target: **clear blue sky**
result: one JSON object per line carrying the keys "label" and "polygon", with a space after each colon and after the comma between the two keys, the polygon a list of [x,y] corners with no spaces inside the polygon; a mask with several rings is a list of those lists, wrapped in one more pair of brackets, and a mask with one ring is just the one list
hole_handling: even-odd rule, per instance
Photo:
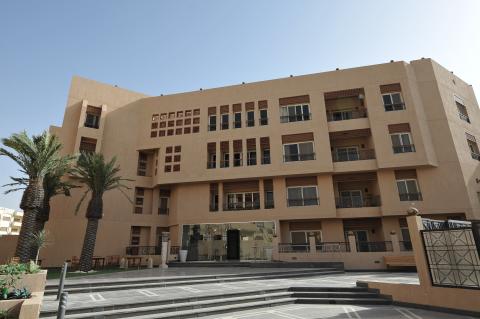
{"label": "clear blue sky", "polygon": [[[38,133],[52,125],[61,125],[71,76],[78,75],[152,95],[171,93],[288,76],[386,62],[392,59],[408,61],[422,57],[431,57],[480,90],[480,0],[384,1],[268,1],[264,0],[222,1],[123,1],[119,0],[85,1],[38,1],[4,0],[0,2],[0,138],[25,129],[30,133]],[[0,157],[0,185],[9,182],[8,176],[17,174],[15,164],[6,158]],[[0,206],[18,208],[20,194],[7,195],[0,194]]]}

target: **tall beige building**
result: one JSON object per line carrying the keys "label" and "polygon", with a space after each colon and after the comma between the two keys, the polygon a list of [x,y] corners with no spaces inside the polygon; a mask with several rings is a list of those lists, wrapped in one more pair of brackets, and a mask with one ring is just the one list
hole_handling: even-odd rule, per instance
{"label": "tall beige building", "polygon": [[[64,144],[66,153],[85,151],[101,152],[108,158],[117,157],[124,177],[132,179],[130,194],[133,204],[116,191],[105,194],[104,215],[99,226],[95,255],[154,254],[162,233],[169,230],[172,243],[187,249],[189,260],[264,259],[269,248],[280,241],[280,249],[302,250],[312,236],[320,249],[323,243],[343,245],[346,233],[354,232],[358,251],[387,251],[391,232],[398,234],[404,250],[408,250],[409,240],[405,221],[406,209],[413,205],[424,215],[436,218],[480,219],[479,151],[476,138],[480,138],[480,113],[472,87],[429,58],[409,62],[397,62],[169,95],[152,97],[78,77],[73,77],[62,127],[50,127]],[[55,197],[48,227],[55,243],[42,251],[44,265],[59,265],[64,259],[80,254],[86,223],[84,206],[78,215],[73,214],[81,192],[75,190],[73,198]]]}
{"label": "tall beige building", "polygon": [[1,207],[0,208],[0,236],[5,235],[19,235],[23,217],[23,211],[15,211],[17,210]]}

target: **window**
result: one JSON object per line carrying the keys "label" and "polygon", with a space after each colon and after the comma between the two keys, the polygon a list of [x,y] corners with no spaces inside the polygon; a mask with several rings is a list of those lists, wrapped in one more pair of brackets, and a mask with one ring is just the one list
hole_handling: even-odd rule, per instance
{"label": "window", "polygon": [[455,96],[455,101],[457,108],[458,113],[460,118],[468,123],[471,123],[469,118],[467,110],[465,104],[462,99],[459,98]]}
{"label": "window", "polygon": [[303,142],[299,143],[289,144],[284,144],[284,162],[300,161],[313,160],[315,159],[315,154],[313,148],[313,142]]}
{"label": "window", "polygon": [[208,130],[211,131],[215,131],[216,129],[216,115],[211,115],[209,118],[209,123]]}
{"label": "window", "polygon": [[331,117],[332,121],[338,121],[349,120],[354,118],[354,110],[350,109],[346,110],[339,110],[331,111]]}
{"label": "window", "polygon": [[97,129],[99,128],[100,116],[95,114],[87,113],[84,125],[86,127]]}
{"label": "window", "polygon": [[130,245],[135,246],[139,245],[140,243],[141,226],[131,226],[131,232]]}
{"label": "window", "polygon": [[148,158],[147,154],[140,152],[139,154],[137,168],[137,175],[140,176],[146,176]]}
{"label": "window", "polygon": [[291,244],[296,245],[308,245],[309,243],[309,237],[315,237],[315,244],[321,244],[321,232],[320,230],[314,231],[305,231],[299,230],[301,231],[292,231],[290,232],[291,240]]}
{"label": "window", "polygon": [[229,167],[229,153],[223,153],[222,158],[221,165],[219,165],[223,168],[225,168]]}
{"label": "window", "polygon": [[253,127],[255,125],[254,112],[255,111],[248,111],[247,114],[247,123],[246,121],[247,127]]}
{"label": "window", "polygon": [[241,128],[241,114],[240,112],[236,112],[235,114],[234,112],[234,128]]}
{"label": "window", "polygon": [[96,146],[97,140],[95,139],[83,137],[81,137],[80,145],[79,150],[82,153],[94,153],[96,149]]}
{"label": "window", "polygon": [[273,191],[265,191],[265,209],[269,209],[274,208],[274,196]]}
{"label": "window", "polygon": [[263,149],[262,152],[262,162],[260,163],[265,164],[271,164],[270,151],[270,149]]}
{"label": "window", "polygon": [[467,143],[470,150],[471,156],[473,159],[480,160],[480,153],[475,137],[467,133]]}
{"label": "window", "polygon": [[393,148],[393,150],[395,154],[400,153],[415,152],[415,148],[412,142],[411,136],[409,132],[405,132],[401,133],[396,133],[390,134]]}
{"label": "window", "polygon": [[207,168],[210,169],[216,168],[216,154],[212,153],[214,154],[209,154],[209,156]]}
{"label": "window", "polygon": [[358,147],[354,146],[350,147],[346,147],[336,148],[335,151],[334,156],[334,161],[338,162],[351,161],[355,161],[359,160],[359,156]]}
{"label": "window", "polygon": [[400,92],[392,92],[394,93],[390,93],[382,94],[382,95],[385,111],[393,111],[404,110],[405,106],[403,102],[402,97]]}
{"label": "window", "polygon": [[415,179],[402,179],[396,181],[398,190],[399,192],[400,201],[420,201],[422,200],[422,196],[420,192],[418,187],[417,180]]}
{"label": "window", "polygon": [[168,215],[169,213],[169,198],[167,197],[161,197],[160,196],[159,201],[158,215]]}
{"label": "window", "polygon": [[235,152],[234,155],[234,159],[233,157],[234,163],[233,161],[233,166],[238,167],[238,166],[242,166],[242,153],[239,152]]}
{"label": "window", "polygon": [[256,151],[248,151],[247,154],[247,165],[252,166],[250,165],[255,165],[257,164]]}
{"label": "window", "polygon": [[310,120],[310,115],[309,106],[308,104],[305,104],[301,105],[293,105],[285,106],[281,107],[281,123],[295,122],[300,121],[305,121]]}
{"label": "window", "polygon": [[340,191],[340,199],[339,208],[346,208],[363,207],[363,199],[362,192],[359,190],[347,190],[345,191]]}
{"label": "window", "polygon": [[287,207],[300,206],[306,206],[317,205],[319,204],[317,192],[317,186],[297,186],[293,187],[287,187]]}
{"label": "window", "polygon": [[261,126],[266,125],[268,125],[268,116],[267,109],[261,109],[260,112],[260,124]]}
{"label": "window", "polygon": [[244,193],[227,193],[227,206],[224,208],[227,210],[232,210],[253,209],[260,209],[259,200],[259,192],[246,192]]}
{"label": "window", "polygon": [[228,129],[229,127],[229,115],[227,114],[222,114],[221,117],[221,129],[224,130]]}

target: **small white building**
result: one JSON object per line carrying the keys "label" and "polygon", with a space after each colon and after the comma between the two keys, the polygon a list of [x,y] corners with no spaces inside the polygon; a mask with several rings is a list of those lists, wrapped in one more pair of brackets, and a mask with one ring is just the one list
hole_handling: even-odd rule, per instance
{"label": "small white building", "polygon": [[23,211],[15,211],[17,210],[1,207],[0,208],[0,236],[7,235],[19,235],[23,217]]}

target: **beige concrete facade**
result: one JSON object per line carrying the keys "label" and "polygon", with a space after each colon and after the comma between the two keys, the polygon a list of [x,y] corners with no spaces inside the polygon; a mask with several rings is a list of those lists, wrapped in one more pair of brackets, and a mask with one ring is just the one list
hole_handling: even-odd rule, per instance
{"label": "beige concrete facade", "polygon": [[[479,186],[478,182],[480,157],[475,138],[480,138],[480,113],[472,87],[429,58],[409,62],[397,62],[177,94],[152,97],[78,77],[73,77],[62,126],[50,128],[64,143],[66,153],[79,153],[80,148],[103,153],[107,158],[117,156],[123,177],[133,179],[130,192],[134,205],[116,191],[105,194],[104,217],[100,222],[95,255],[125,255],[127,246],[158,246],[160,233],[169,229],[172,246],[193,242],[220,241],[215,249],[210,242],[204,253],[197,251],[197,259],[216,259],[224,254],[227,229],[240,228],[241,259],[265,258],[258,250],[271,247],[273,242],[308,244],[308,237],[316,236],[317,244],[348,241],[344,233],[353,232],[358,242],[390,242],[390,233],[395,231],[401,241],[408,241],[405,221],[406,209],[413,204],[424,214],[440,218],[480,219]],[[55,244],[42,250],[42,263],[47,266],[57,266],[67,259],[80,254],[86,223],[83,212],[75,216],[74,209],[83,191],[77,189],[71,198],[54,197],[48,228]],[[222,129],[222,114],[228,114],[228,129]],[[235,128],[236,113],[241,113],[240,128]],[[213,132],[210,120],[211,115],[216,115],[216,126]],[[227,168],[223,157],[229,153]]]}
{"label": "beige concrete facade", "polygon": [[0,236],[11,235],[19,235],[20,229],[22,224],[23,216],[23,211],[18,211],[8,208],[0,207]]}

